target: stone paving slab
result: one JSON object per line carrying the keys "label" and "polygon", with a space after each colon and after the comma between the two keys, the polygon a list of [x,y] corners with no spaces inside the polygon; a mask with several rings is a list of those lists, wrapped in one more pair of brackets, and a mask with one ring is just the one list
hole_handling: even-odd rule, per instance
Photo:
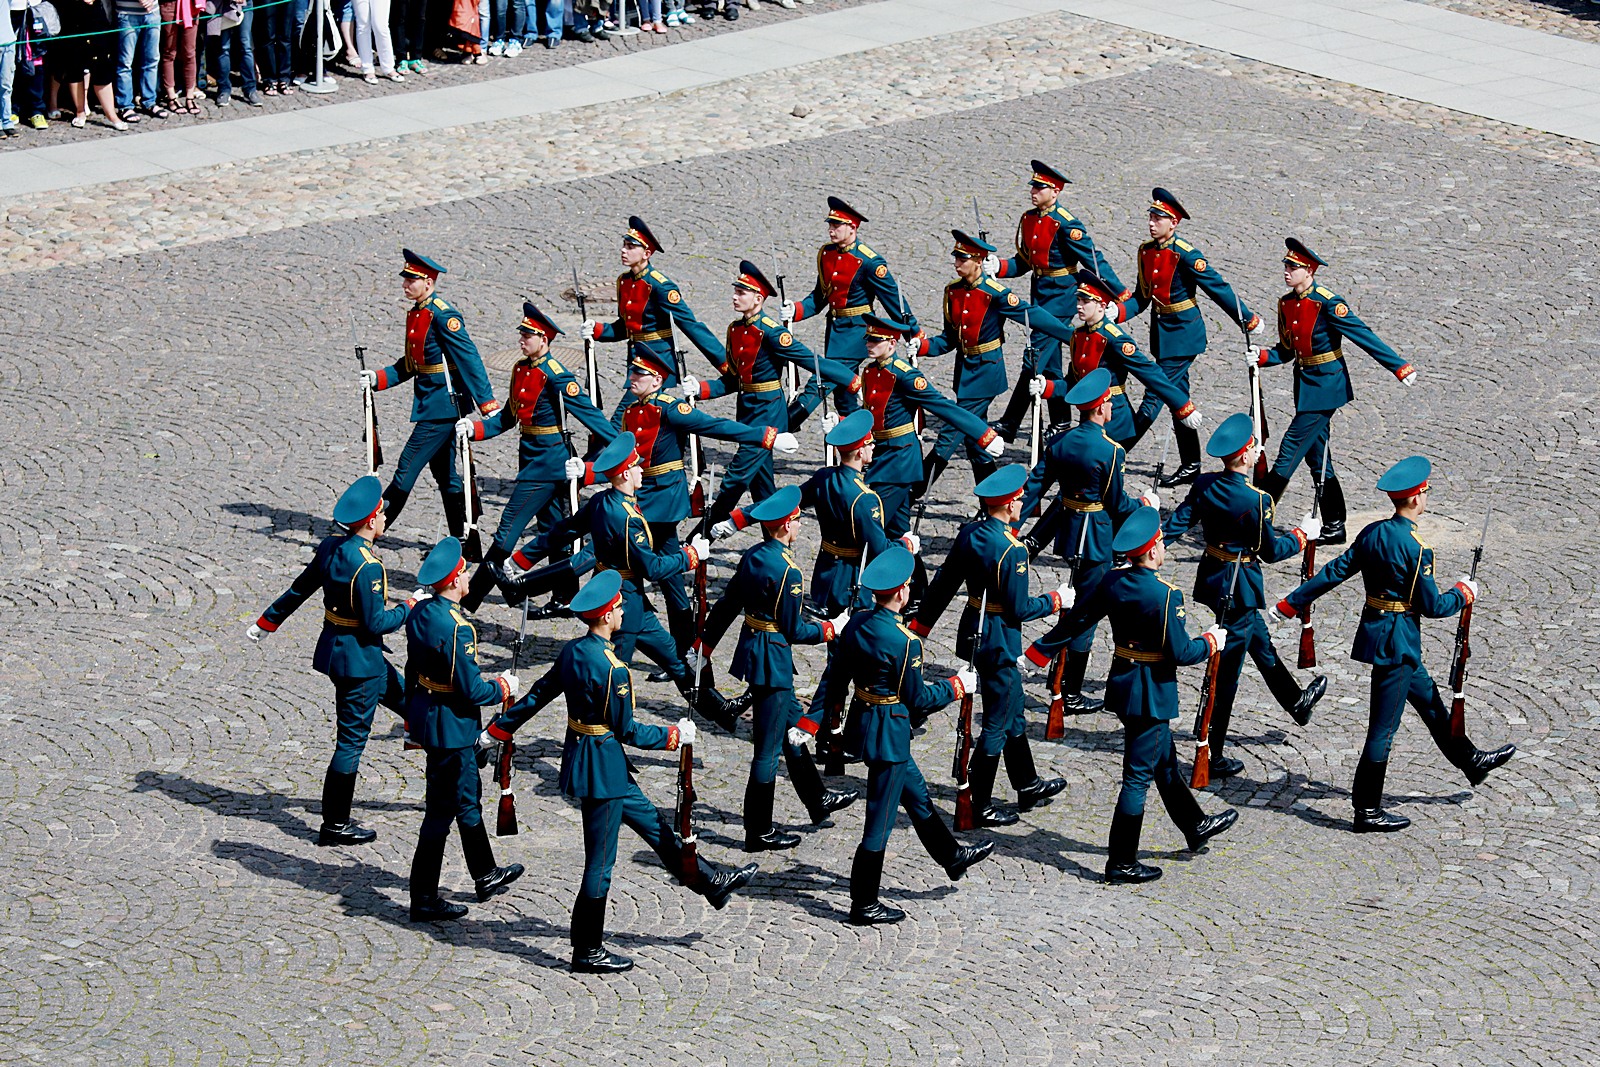
{"label": "stone paving slab", "polygon": [[[567,180],[16,275],[7,294],[35,325],[0,381],[11,431],[0,438],[0,546],[13,568],[0,600],[0,781],[6,848],[0,859],[0,1046],[17,1063],[569,1063],[1254,1062],[1516,1065],[1591,1062],[1599,1053],[1591,912],[1597,850],[1594,528],[1596,342],[1581,292],[1590,272],[1580,235],[1595,212],[1592,171],[1448,127],[1283,93],[1239,71],[1171,63],[964,111]],[[999,233],[1025,203],[1025,160],[1054,144],[1075,180],[1068,201],[1123,270],[1140,236],[1148,186],[1172,186],[1197,215],[1185,230],[1254,303],[1275,295],[1281,235],[1291,228],[1334,262],[1326,277],[1424,373],[1407,393],[1359,355],[1352,362],[1358,399],[1339,416],[1340,459],[1356,486],[1404,452],[1426,451],[1440,466],[1427,532],[1447,576],[1465,564],[1485,506],[1497,505],[1479,618],[1471,720],[1481,742],[1517,741],[1523,755],[1475,792],[1442,765],[1413,720],[1402,726],[1389,792],[1417,826],[1396,838],[1357,838],[1342,829],[1364,710],[1366,672],[1343,657],[1360,597],[1330,597],[1318,623],[1333,691],[1310,729],[1289,724],[1247,675],[1237,721],[1246,772],[1202,801],[1241,808],[1241,827],[1196,858],[1156,810],[1145,843],[1167,878],[1124,894],[1095,884],[1117,772],[1117,732],[1104,716],[1074,721],[1061,747],[1038,744],[1041,764],[1069,778],[1062,798],[995,836],[999,855],[951,887],[901,826],[892,841],[884,896],[912,912],[900,928],[859,932],[841,922],[858,808],[765,867],[753,893],[716,913],[681,892],[625,837],[610,918],[613,944],[641,966],[614,982],[566,974],[565,919],[581,861],[575,811],[553,795],[559,712],[530,724],[519,764],[523,834],[498,849],[535,872],[456,927],[413,928],[400,911],[423,782],[385,717],[364,764],[358,810],[382,835],[372,849],[320,851],[312,843],[330,708],[327,684],[306,669],[317,626],[304,613],[260,649],[242,642],[243,627],[297,570],[333,497],[359,467],[347,308],[376,355],[393,355],[401,331],[392,260],[400,243],[448,251],[452,297],[498,366],[511,347],[517,299],[532,294],[570,324],[566,265],[578,258],[589,286],[608,276],[621,213],[651,218],[675,250],[665,263],[704,318],[721,326],[732,263],[776,240],[792,279],[806,274],[830,191],[873,213],[868,232],[927,316],[948,273],[947,233],[976,193]],[[734,861],[747,741],[707,735],[700,746],[705,849]],[[385,551],[394,589],[406,589],[441,520],[425,483]],[[1216,351],[1196,370],[1198,402],[1215,415],[1240,401],[1226,330],[1208,308]],[[943,808],[949,809],[949,717],[936,717],[914,746]],[[940,558],[967,508],[961,467],[928,520],[928,555]],[[506,665],[514,615],[493,599],[478,623],[488,667]],[[510,484],[511,449],[483,450],[491,523]],[[670,762],[647,752],[636,761],[649,794],[670,801]],[[669,687],[644,686],[644,717],[677,718]],[[571,626],[537,624],[531,655],[545,662]],[[1442,676],[1451,627],[1431,624],[1425,654]],[[931,641],[929,659],[953,667],[949,618]],[[1277,423],[1291,405],[1283,371],[1267,380]],[[396,445],[405,398],[382,396],[381,413]],[[1169,567],[1186,588],[1197,551],[1183,544]],[[1380,514],[1376,494],[1351,492],[1357,521]],[[809,686],[822,661],[804,649],[798,685]],[[460,894],[466,876],[452,852],[445,882]],[[1155,457],[1146,445],[1132,459],[1138,482]],[[780,821],[800,816],[791,794],[779,792]],[[1305,509],[1302,478],[1283,511]],[[1043,686],[1028,687],[1037,730]]]}

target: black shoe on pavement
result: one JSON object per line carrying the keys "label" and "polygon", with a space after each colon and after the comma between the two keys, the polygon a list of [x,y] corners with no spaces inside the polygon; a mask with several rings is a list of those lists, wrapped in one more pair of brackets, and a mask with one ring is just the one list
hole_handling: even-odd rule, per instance
{"label": "black shoe on pavement", "polygon": [[1063,709],[1065,714],[1073,715],[1097,713],[1105,708],[1103,700],[1088,697],[1080,693],[1063,694]]}
{"label": "black shoe on pavement", "polygon": [[906,917],[906,913],[902,910],[884,904],[880,901],[874,901],[868,904],[853,904],[850,912],[849,921],[852,925],[863,926],[898,923]]}
{"label": "black shoe on pavement", "polygon": [[583,950],[574,950],[571,961],[571,968],[574,973],[607,974],[624,972],[633,968],[634,964],[631,958],[611,953],[600,947]]}
{"label": "black shoe on pavement", "polygon": [[740,868],[723,870],[711,878],[702,888],[702,892],[707,901],[717,910],[724,908],[729,897],[739,889],[747,885],[758,869],[758,865],[753,862]]}
{"label": "black shoe on pavement", "polygon": [[1238,814],[1235,809],[1229,808],[1218,814],[1204,818],[1186,835],[1188,851],[1198,851],[1211,838],[1225,831],[1236,823]]}
{"label": "black shoe on pavement", "polygon": [[1065,786],[1065,778],[1057,777],[1047,779],[1040,777],[1017,790],[1017,806],[1019,811],[1027,811],[1061,792]]}
{"label": "black shoe on pavement", "polygon": [[410,920],[414,922],[430,922],[454,920],[465,916],[469,909],[464,905],[446,901],[436,895],[435,896],[413,900],[410,907]]}
{"label": "black shoe on pavement", "polygon": [[1463,769],[1470,783],[1475,786],[1481,784],[1492,770],[1506,763],[1516,753],[1516,745],[1509,744],[1492,751],[1476,751],[1467,765]]}
{"label": "black shoe on pavement", "polygon": [[1379,832],[1395,832],[1405,829],[1411,824],[1411,820],[1404,816],[1390,814],[1382,808],[1372,808],[1370,809],[1356,809],[1354,815],[1353,828],[1356,833]]}
{"label": "black shoe on pavement", "polygon": [[334,846],[367,844],[375,840],[377,836],[376,831],[359,825],[353,821],[348,821],[335,825],[323,824],[320,829],[317,845],[322,846]]}
{"label": "black shoe on pavement", "polygon": [[1171,474],[1159,479],[1157,484],[1162,488],[1171,488],[1183,484],[1192,483],[1197,477],[1201,470],[1199,462],[1183,464]]}
{"label": "black shoe on pavement", "polygon": [[1345,543],[1347,538],[1345,520],[1325,522],[1317,543],[1321,545],[1335,545]]}
{"label": "black shoe on pavement", "polygon": [[474,880],[477,897],[480,902],[485,901],[503,891],[523,874],[526,868],[520,864],[509,864],[497,868],[481,878]]}
{"label": "black shoe on pavement", "polygon": [[1223,756],[1209,762],[1210,777],[1217,778],[1227,778],[1235,776],[1242,772],[1244,768],[1243,761],[1230,757]]}
{"label": "black shoe on pavement", "polygon": [[1162,872],[1160,868],[1136,862],[1108,865],[1105,870],[1104,878],[1105,884],[1135,884],[1153,881],[1161,877]]}
{"label": "black shoe on pavement", "polygon": [[1318,675],[1305,687],[1295,705],[1290,710],[1291,715],[1298,725],[1304,726],[1310,723],[1315,706],[1326,693],[1328,683],[1325,676]]}
{"label": "black shoe on pavement", "polygon": [[799,835],[773,828],[758,837],[752,838],[747,837],[744,848],[746,852],[778,851],[792,849],[802,843]]}
{"label": "black shoe on pavement", "polygon": [[990,804],[977,815],[977,824],[981,826],[1008,826],[1019,822],[1019,816],[1015,810],[994,804]]}
{"label": "black shoe on pavement", "polygon": [[953,881],[959,880],[967,869],[986,858],[993,852],[994,842],[985,842],[978,845],[960,847],[945,868],[948,877]]}
{"label": "black shoe on pavement", "polygon": [[848,807],[859,799],[861,795],[859,790],[828,790],[823,793],[821,803],[815,808],[808,808],[808,813],[814,826],[825,822],[830,814]]}

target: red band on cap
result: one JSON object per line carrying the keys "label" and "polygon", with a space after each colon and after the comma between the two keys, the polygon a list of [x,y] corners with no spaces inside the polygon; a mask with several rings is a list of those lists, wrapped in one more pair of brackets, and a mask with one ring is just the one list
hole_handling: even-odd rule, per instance
{"label": "red band on cap", "polygon": [[466,567],[467,562],[463,556],[457,563],[450,573],[445,578],[432,584],[432,588],[437,592],[442,592],[459,577]]}
{"label": "red band on cap", "polygon": [[612,610],[619,604],[622,599],[622,595],[619,590],[619,593],[607,603],[585,612],[580,613],[581,617],[588,619],[597,619],[602,617]]}
{"label": "red band on cap", "polygon": [[637,450],[633,450],[615,467],[599,472],[608,479],[617,476],[627,471],[630,467],[639,462],[639,455]]}
{"label": "red band on cap", "polygon": [[1394,502],[1402,501],[1410,497],[1415,495],[1428,488],[1429,482],[1426,480],[1417,486],[1406,490],[1396,491],[1388,491],[1387,494]]}

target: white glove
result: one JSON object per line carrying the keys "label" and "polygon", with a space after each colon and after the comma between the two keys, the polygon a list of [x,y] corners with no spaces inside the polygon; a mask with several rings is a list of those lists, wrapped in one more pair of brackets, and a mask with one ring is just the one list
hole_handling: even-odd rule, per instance
{"label": "white glove", "polygon": [[701,382],[692,375],[685,375],[680,381],[680,391],[686,399],[699,400]]}
{"label": "white glove", "polygon": [[1061,584],[1055,591],[1061,601],[1062,610],[1069,609],[1075,604],[1076,592],[1070,580]]}
{"label": "white glove", "polygon": [[678,729],[680,746],[694,744],[697,729],[694,722],[687,718],[681,718],[676,725]]}
{"label": "white glove", "polygon": [[1315,541],[1320,537],[1322,530],[1322,521],[1318,515],[1312,513],[1305,516],[1300,520],[1298,527],[1304,535],[1308,541]]}
{"label": "white glove", "polygon": [[1159,495],[1155,487],[1151,487],[1140,494],[1140,498],[1148,506],[1160,509],[1161,505]]}
{"label": "white glove", "polygon": [[781,318],[785,325],[789,325],[793,323],[796,312],[796,306],[794,302],[790,301],[784,301],[781,305]]}
{"label": "white glove", "polygon": [[474,420],[469,417],[462,417],[456,423],[454,429],[455,435],[458,440],[466,440],[471,438],[472,434]]}
{"label": "white glove", "polygon": [[1190,430],[1194,431],[1198,431],[1203,422],[1203,418],[1199,410],[1195,410],[1184,418],[1180,420],[1181,425]]}
{"label": "white glove", "polygon": [[498,677],[506,684],[508,692],[507,697],[508,700],[516,697],[521,687],[521,681],[517,676],[509,671],[503,671]]}
{"label": "white glove", "polygon": [[1034,664],[1025,653],[1018,656],[1016,660],[1016,667],[1019,673],[1024,677],[1031,677],[1037,673],[1037,669]]}
{"label": "white glove", "polygon": [[788,454],[793,454],[799,450],[799,440],[793,433],[781,432],[776,435],[773,446],[775,450]]}
{"label": "white glove", "polygon": [[431,598],[433,594],[431,590],[426,588],[417,588],[408,600],[412,604],[419,603],[427,599]]}
{"label": "white glove", "polygon": [[372,389],[376,389],[377,383],[377,372],[370,369],[365,369],[360,372],[361,385],[365,388]]}
{"label": "white glove", "polygon": [[709,556],[711,543],[705,536],[697,534],[690,539],[689,547],[695,554],[698,559],[704,560]]}
{"label": "white glove", "polygon": [[713,525],[710,530],[710,541],[716,542],[733,536],[739,531],[732,519],[727,519]]}
{"label": "white glove", "polygon": [[921,545],[919,536],[913,532],[909,532],[904,535],[902,539],[908,551],[914,556],[919,555]]}
{"label": "white glove", "polygon": [[1048,380],[1042,375],[1036,375],[1029,381],[1029,392],[1032,397],[1037,398],[1042,397],[1048,387]]}
{"label": "white glove", "polygon": [[983,271],[987,274],[998,278],[1001,264],[997,254],[992,253],[985,256],[983,263]]}
{"label": "white glove", "polygon": [[975,693],[977,685],[977,675],[976,671],[970,668],[963,668],[958,671],[957,678],[961,685],[965,693]]}
{"label": "white glove", "polygon": [[247,632],[248,638],[253,642],[259,642],[269,633],[256,624],[252,623]]}
{"label": "white glove", "polygon": [[1224,646],[1228,638],[1228,631],[1219,625],[1214,624],[1203,633],[1202,637],[1209,636],[1213,638],[1215,642],[1215,647],[1219,652]]}
{"label": "white glove", "polygon": [[685,661],[690,671],[691,677],[699,678],[704,668],[710,661],[709,655],[697,641],[685,654]]}
{"label": "white glove", "polygon": [[1243,357],[1247,366],[1258,368],[1261,366],[1260,360],[1263,353],[1268,350],[1264,348],[1247,347]]}
{"label": "white glove", "polygon": [[1457,584],[1463,585],[1469,589],[1475,601],[1479,594],[1479,585],[1477,581],[1466,575],[1460,575],[1457,579]]}
{"label": "white glove", "polygon": [[841,612],[830,621],[836,635],[840,633],[851,618],[851,611],[847,608]]}
{"label": "white glove", "polygon": [[586,466],[583,460],[576,457],[571,457],[564,462],[564,474],[568,480],[580,480],[585,476]]}
{"label": "white glove", "polygon": [[1407,375],[1399,380],[1405,387],[1413,387],[1416,383],[1419,373],[1414,369]]}
{"label": "white glove", "polygon": [[581,334],[582,338],[591,340],[595,338],[597,322],[593,320],[583,320],[581,328]]}
{"label": "white glove", "polygon": [[988,445],[984,446],[984,452],[991,457],[1000,457],[1003,453],[1005,449],[1005,441],[997,435]]}
{"label": "white glove", "polygon": [[839,415],[833,411],[829,411],[823,416],[822,425],[824,435],[830,433],[838,424],[840,420]]}
{"label": "white glove", "polygon": [[789,744],[797,748],[805,745],[813,739],[812,735],[798,727],[790,727],[786,732],[786,738]]}
{"label": "white glove", "polygon": [[485,729],[480,732],[475,742],[475,749],[479,752],[494,749],[500,742],[490,734],[488,730]]}

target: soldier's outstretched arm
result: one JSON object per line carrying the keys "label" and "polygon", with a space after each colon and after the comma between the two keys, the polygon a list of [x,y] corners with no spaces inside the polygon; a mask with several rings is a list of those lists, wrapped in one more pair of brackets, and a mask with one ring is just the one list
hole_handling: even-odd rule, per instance
{"label": "soldier's outstretched arm", "polygon": [[1038,668],[1048,667],[1055,656],[1078,634],[1090,625],[1097,623],[1107,615],[1111,605],[1106,590],[1107,581],[1112,575],[1108,572],[1086,596],[1080,598],[1068,612],[1063,613],[1053,627],[1024,650],[1027,657]]}
{"label": "soldier's outstretched arm", "polygon": [[1062,607],[1062,597],[1055,591],[1030,597],[1030,566],[1027,550],[1021,543],[1008,547],[997,565],[998,587],[997,600],[1005,616],[1018,623],[1026,622],[1045,617],[1060,611]]}
{"label": "soldier's outstretched arm", "polygon": [[771,448],[778,432],[777,427],[749,426],[733,420],[712,416],[693,408],[686,400],[663,409],[663,420],[675,431],[682,433],[692,433],[716,439]]}
{"label": "soldier's outstretched arm", "polygon": [[909,627],[921,637],[930,633],[965,578],[966,571],[973,564],[958,542],[937,572],[926,590],[916,618]]}
{"label": "soldier's outstretched arm", "polygon": [[[1376,361],[1401,380],[1415,372],[1413,366],[1377,335],[1341,298],[1327,309],[1328,317],[1325,321],[1329,322],[1338,333],[1364,350]],[[1339,308],[1345,309],[1341,315]]]}
{"label": "soldier's outstretched arm", "polygon": [[720,371],[726,370],[728,359],[724,346],[704,323],[697,319],[691,308],[681,298],[674,302],[671,297],[680,291],[673,287],[668,293],[666,305],[669,314],[680,330],[703,355]]}
{"label": "soldier's outstretched arm", "polygon": [[1127,348],[1134,343],[1130,340],[1122,342],[1121,357],[1128,371],[1182,419],[1195,409],[1187,393],[1173,382],[1151,358],[1135,345],[1130,353]]}
{"label": "soldier's outstretched arm", "polygon": [[1029,304],[1019,298],[1018,303],[1014,306],[1006,302],[1001,302],[1000,311],[1003,316],[1015,322],[1024,323],[1032,329],[1046,334],[1070,345],[1072,341],[1073,329],[1049,311]]}
{"label": "soldier's outstretched arm", "polygon": [[1258,321],[1258,317],[1241,299],[1230,284],[1197,249],[1195,253],[1184,255],[1183,262],[1194,285],[1209,296],[1228,318],[1241,328]]}
{"label": "soldier's outstretched arm", "polygon": [[1433,552],[1432,548],[1422,548],[1412,598],[1413,605],[1424,617],[1435,618],[1450,617],[1459,613],[1473,600],[1473,593],[1462,583],[1458,582],[1448,591],[1440,594],[1435,581]]}
{"label": "soldier's outstretched arm", "polygon": [[468,394],[482,415],[492,415],[502,407],[494,398],[493,390],[480,354],[457,313],[453,312],[440,329],[434,331],[444,358],[449,360],[459,374],[458,386]]}
{"label": "soldier's outstretched arm", "polygon": [[1166,655],[1177,665],[1192,665],[1206,660],[1213,650],[1212,638],[1204,636],[1198,638],[1190,636],[1185,625],[1186,611],[1184,607],[1183,594],[1174,587],[1168,590],[1166,608]]}
{"label": "soldier's outstretched arm", "polygon": [[552,359],[546,362],[546,366],[551,386],[560,390],[562,403],[567,414],[578,420],[602,444],[611,442],[618,433],[618,429],[593,402],[570,369]]}
{"label": "soldier's outstretched arm", "polygon": [[399,630],[406,622],[408,610],[403,602],[390,607],[386,605],[387,587],[386,571],[382,563],[373,559],[365,560],[352,580],[353,606],[357,617],[368,632],[379,635],[383,635]]}
{"label": "soldier's outstretched arm", "polygon": [[1321,568],[1317,573],[1288,594],[1276,607],[1278,614],[1285,617],[1294,617],[1299,609],[1308,605],[1330,590],[1338,586],[1360,570],[1359,559],[1362,543],[1359,538],[1347,550]]}
{"label": "soldier's outstretched arm", "polygon": [[514,732],[564,692],[559,659],[545,674],[535,681],[526,694],[504,710],[492,720],[487,729],[491,736],[500,741],[510,740]]}

